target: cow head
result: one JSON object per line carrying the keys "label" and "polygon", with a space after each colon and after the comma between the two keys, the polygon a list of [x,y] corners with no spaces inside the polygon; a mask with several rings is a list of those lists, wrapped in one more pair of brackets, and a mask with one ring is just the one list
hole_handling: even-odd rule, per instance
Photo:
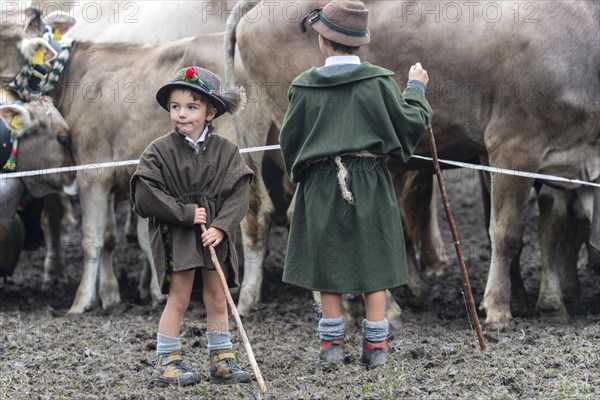
{"label": "cow head", "polygon": [[36,50],[38,46],[42,46],[50,58],[53,54],[54,50],[46,43],[41,38],[44,32],[44,23],[41,18],[39,10],[32,8],[24,9],[20,8],[18,2],[11,3],[7,2],[2,8],[0,12],[0,58],[0,79],[4,84],[10,82],[18,74],[25,63],[26,57],[30,58],[32,52]]}
{"label": "cow head", "polygon": [[[50,101],[46,100],[38,100],[20,105],[12,104],[0,106],[0,115],[9,126],[12,124],[16,129],[15,135],[18,141],[16,163],[16,171],[23,171],[40,170],[71,165],[74,163],[70,145],[71,141],[70,132],[66,122]],[[22,178],[23,182],[32,196],[37,197],[43,197],[51,193],[60,192],[64,186],[71,184],[74,179],[74,174],[70,173],[42,175]],[[14,123],[16,117],[18,124]]]}

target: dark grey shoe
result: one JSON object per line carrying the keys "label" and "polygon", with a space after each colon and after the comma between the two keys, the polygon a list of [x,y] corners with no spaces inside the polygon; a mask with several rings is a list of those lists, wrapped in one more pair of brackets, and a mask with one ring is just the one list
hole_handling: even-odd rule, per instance
{"label": "dark grey shoe", "polygon": [[157,386],[166,386],[170,385],[185,386],[193,385],[200,382],[201,378],[199,373],[189,370],[184,364],[180,353],[177,350],[176,352],[161,354],[155,359],[155,369],[153,375],[152,383]]}
{"label": "dark grey shoe", "polygon": [[337,340],[329,341],[321,340],[321,349],[319,357],[319,365],[325,370],[329,370],[334,369],[344,361],[345,355],[345,347],[343,338]]}
{"label": "dark grey shoe", "polygon": [[210,370],[211,382],[215,383],[226,384],[246,383],[251,382],[252,378],[251,374],[242,369],[238,362],[237,354],[228,349],[222,349],[218,350],[210,351],[210,360],[211,368]]}
{"label": "dark grey shoe", "polygon": [[380,367],[387,363],[387,351],[388,353],[387,344],[387,340],[380,342],[375,343],[369,342],[365,340],[363,343],[363,350],[360,359],[360,363],[366,366],[367,370],[372,370]]}

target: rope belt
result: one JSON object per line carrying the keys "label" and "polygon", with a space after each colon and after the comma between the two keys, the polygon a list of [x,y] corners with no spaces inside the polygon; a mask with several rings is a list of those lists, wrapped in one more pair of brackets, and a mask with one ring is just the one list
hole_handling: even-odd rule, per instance
{"label": "rope belt", "polygon": [[311,165],[322,161],[333,160],[336,164],[338,168],[337,177],[338,181],[338,185],[341,191],[342,196],[345,201],[351,204],[355,204],[353,194],[348,188],[348,171],[346,167],[342,162],[342,157],[347,156],[365,158],[372,158],[377,159],[382,158],[386,159],[388,155],[372,153],[363,149],[363,151],[342,153],[334,156],[328,156],[315,159],[308,161],[306,165]]}

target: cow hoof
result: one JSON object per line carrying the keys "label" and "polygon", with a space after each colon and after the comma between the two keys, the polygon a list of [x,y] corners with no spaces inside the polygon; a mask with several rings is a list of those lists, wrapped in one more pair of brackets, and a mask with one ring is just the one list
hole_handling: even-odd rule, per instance
{"label": "cow hoof", "polygon": [[45,270],[42,285],[42,290],[45,291],[49,290],[56,285],[65,278],[63,266],[62,264],[57,265],[53,264],[48,266],[44,266]]}
{"label": "cow hoof", "polygon": [[540,311],[541,318],[548,320],[559,322],[567,322],[569,319],[569,315],[567,310],[564,304],[560,303],[543,303],[539,302],[536,308]]}
{"label": "cow hoof", "polygon": [[158,295],[153,295],[152,298],[152,305],[153,307],[157,307],[161,305],[166,303],[167,296],[162,294]]}
{"label": "cow hoof", "polygon": [[445,274],[444,265],[439,261],[432,264],[422,263],[426,266],[423,269],[423,274],[426,278],[433,279],[443,277]]}
{"label": "cow hoof", "polygon": [[489,308],[485,308],[487,317],[484,323],[487,327],[491,329],[495,329],[502,328],[502,330],[506,329],[512,319],[511,311],[507,310],[496,310]]}
{"label": "cow hoof", "polygon": [[489,332],[495,332],[499,333],[501,332],[505,332],[509,329],[511,325],[510,321],[488,322],[487,323],[487,319],[484,323],[485,325],[485,330]]}
{"label": "cow hoof", "polygon": [[238,313],[241,316],[246,316],[250,314],[252,307],[246,303],[240,302],[237,307]]}
{"label": "cow hoof", "polygon": [[103,297],[102,300],[102,308],[104,309],[108,309],[120,304],[121,302],[120,294],[117,293],[112,295]]}
{"label": "cow hoof", "polygon": [[565,308],[565,310],[563,311],[558,311],[553,313],[549,313],[540,311],[540,315],[541,319],[548,321],[563,323],[565,323],[569,322],[569,318],[570,318],[568,313]]}
{"label": "cow hoof", "polygon": [[73,304],[67,313],[68,314],[82,314],[91,309],[93,307],[90,305],[85,305]]}
{"label": "cow hoof", "polygon": [[42,291],[47,292],[51,290],[55,285],[59,283],[59,280],[57,279],[53,279],[47,280],[45,278],[42,284]]}
{"label": "cow hoof", "polygon": [[402,326],[403,326],[401,317],[399,316],[400,315],[388,318],[389,327],[392,329],[397,330],[402,330]]}
{"label": "cow hoof", "polygon": [[566,304],[576,304],[578,303],[580,299],[580,295],[581,291],[579,290],[575,292],[569,291],[563,291],[563,299]]}
{"label": "cow hoof", "polygon": [[511,303],[510,307],[512,316],[522,317],[528,315],[529,311],[529,307],[528,302],[526,299],[518,298],[520,299],[511,298]]}
{"label": "cow hoof", "polygon": [[596,261],[595,261],[588,264],[589,269],[593,271],[595,274],[600,275],[600,260]]}

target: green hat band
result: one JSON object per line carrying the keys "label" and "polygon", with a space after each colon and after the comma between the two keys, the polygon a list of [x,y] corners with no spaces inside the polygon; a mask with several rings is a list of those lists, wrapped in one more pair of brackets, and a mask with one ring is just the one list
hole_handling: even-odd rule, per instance
{"label": "green hat band", "polygon": [[366,36],[370,33],[368,29],[360,31],[349,29],[336,24],[324,16],[322,11],[319,11],[317,15],[313,16],[309,21],[310,26],[320,20],[324,23],[323,24],[332,29],[343,34],[351,36],[360,37]]}

